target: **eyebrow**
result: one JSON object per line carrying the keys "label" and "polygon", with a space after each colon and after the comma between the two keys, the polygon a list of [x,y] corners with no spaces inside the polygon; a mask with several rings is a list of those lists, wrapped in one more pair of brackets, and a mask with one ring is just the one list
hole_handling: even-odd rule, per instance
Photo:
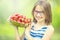
{"label": "eyebrow", "polygon": [[34,10],[36,11],[35,12],[40,13],[44,12],[42,11]]}

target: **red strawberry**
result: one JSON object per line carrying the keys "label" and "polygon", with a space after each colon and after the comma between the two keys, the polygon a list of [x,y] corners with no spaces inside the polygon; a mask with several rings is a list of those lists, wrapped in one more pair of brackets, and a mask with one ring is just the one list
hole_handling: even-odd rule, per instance
{"label": "red strawberry", "polygon": [[25,18],[24,23],[28,23],[28,19],[26,19]]}
{"label": "red strawberry", "polygon": [[23,16],[24,19],[26,19],[26,16]]}
{"label": "red strawberry", "polygon": [[15,16],[19,16],[19,14],[15,14]]}
{"label": "red strawberry", "polygon": [[22,14],[21,16],[20,14],[18,17],[19,20],[19,18],[23,18]]}
{"label": "red strawberry", "polygon": [[31,19],[28,19],[28,23],[32,22],[31,21]]}
{"label": "red strawberry", "polygon": [[11,16],[11,20],[15,20],[16,19],[14,15],[12,18]]}
{"label": "red strawberry", "polygon": [[22,18],[20,18],[17,20],[21,23],[22,22]]}

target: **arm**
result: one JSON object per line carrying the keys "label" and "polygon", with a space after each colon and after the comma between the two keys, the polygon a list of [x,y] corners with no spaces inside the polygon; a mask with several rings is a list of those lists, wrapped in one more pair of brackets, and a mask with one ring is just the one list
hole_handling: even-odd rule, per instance
{"label": "arm", "polygon": [[21,37],[20,35],[20,40],[24,40],[25,32],[25,28],[24,31],[22,35]]}
{"label": "arm", "polygon": [[15,32],[16,36],[15,34],[16,38],[16,40],[20,40],[19,34],[18,31],[18,27],[14,27]]}
{"label": "arm", "polygon": [[26,28],[25,33],[27,34],[25,34],[28,39],[29,40],[34,40],[30,35],[30,31],[32,26],[30,24],[29,27]]}
{"label": "arm", "polygon": [[25,30],[26,29],[30,26],[26,27],[25,26],[24,31],[22,35],[23,36],[19,36],[18,27],[14,27],[15,32],[16,36],[16,40],[24,40]]}
{"label": "arm", "polygon": [[27,29],[28,28],[30,24],[26,27],[26,24],[24,30],[24,31],[22,35],[23,36],[19,36],[18,27],[16,27],[14,28],[16,35],[16,40],[23,40],[24,38],[25,33],[25,29]]}
{"label": "arm", "polygon": [[20,40],[24,40],[24,36],[27,34],[25,34],[26,30],[29,30],[30,29],[30,25],[31,25],[30,23],[27,27],[25,24],[24,32],[20,38]]}

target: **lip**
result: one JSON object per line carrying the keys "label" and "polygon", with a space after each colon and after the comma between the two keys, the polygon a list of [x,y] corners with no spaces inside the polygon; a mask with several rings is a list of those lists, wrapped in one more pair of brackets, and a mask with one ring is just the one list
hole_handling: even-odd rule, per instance
{"label": "lip", "polygon": [[42,19],[44,17],[36,16],[35,19],[38,20]]}
{"label": "lip", "polygon": [[42,18],[41,17],[35,17],[37,21],[38,20]]}
{"label": "lip", "polygon": [[40,16],[36,16],[36,18],[42,18]]}

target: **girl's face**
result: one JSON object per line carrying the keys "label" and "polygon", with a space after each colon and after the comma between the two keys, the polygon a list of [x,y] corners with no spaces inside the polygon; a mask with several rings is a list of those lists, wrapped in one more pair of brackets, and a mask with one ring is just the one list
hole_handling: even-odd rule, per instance
{"label": "girl's face", "polygon": [[34,17],[37,21],[38,22],[45,21],[45,15],[43,10],[44,10],[42,6],[37,5],[34,11]]}

